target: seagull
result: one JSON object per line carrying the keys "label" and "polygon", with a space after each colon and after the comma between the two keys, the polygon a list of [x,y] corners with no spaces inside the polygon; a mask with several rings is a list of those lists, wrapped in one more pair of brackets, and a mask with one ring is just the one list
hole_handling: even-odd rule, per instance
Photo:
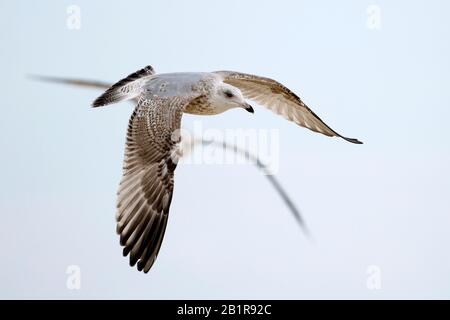
{"label": "seagull", "polygon": [[117,209],[116,213],[117,229],[124,256],[129,256],[130,265],[145,273],[149,272],[155,261],[160,249],[167,223],[174,185],[174,172],[182,154],[180,146],[181,138],[180,131],[182,114],[186,113],[197,115],[216,115],[235,108],[241,108],[253,114],[255,109],[245,100],[250,100],[301,126],[330,137],[339,137],[351,143],[362,144],[359,140],[342,136],[327,125],[294,93],[282,84],[272,79],[233,71],[197,72],[188,72],[157,74],[151,66],[146,66],[109,87],[105,83],[73,80],[62,80],[66,83],[91,87],[109,88],[91,104],[95,108],[127,100],[132,100],[137,102],[128,125],[122,177],[117,195]]}

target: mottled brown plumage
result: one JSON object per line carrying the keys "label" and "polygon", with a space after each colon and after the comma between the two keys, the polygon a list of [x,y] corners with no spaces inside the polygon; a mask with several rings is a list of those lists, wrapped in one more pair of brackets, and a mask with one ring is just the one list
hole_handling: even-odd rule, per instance
{"label": "mottled brown plumage", "polygon": [[129,255],[130,265],[137,265],[138,270],[148,272],[152,266],[160,249],[167,223],[174,185],[174,171],[181,155],[179,146],[180,140],[179,130],[183,113],[202,115],[214,115],[233,108],[243,108],[252,113],[253,109],[244,99],[251,99],[294,122],[302,126],[329,136],[337,136],[353,143],[360,143],[358,140],[341,136],[329,127],[306,106],[299,97],[287,88],[274,80],[236,72],[224,71],[209,73],[187,73],[155,74],[153,68],[149,66],[130,75],[112,86],[93,102],[93,106],[97,107],[129,99],[137,100],[137,105],[129,122],[123,169],[123,176],[119,186],[117,202],[117,232],[120,236],[120,242],[125,256]]}
{"label": "mottled brown plumage", "polygon": [[117,231],[120,235],[120,242],[124,247],[123,252],[125,256],[130,254],[130,263],[133,267],[137,263],[137,268],[147,273],[154,262],[161,245],[167,222],[170,204],[172,200],[174,172],[180,155],[178,145],[180,138],[176,133],[179,128],[183,109],[189,102],[190,98],[172,97],[170,98],[155,98],[151,100],[141,98],[129,122],[124,160],[123,177],[120,183],[117,202]]}

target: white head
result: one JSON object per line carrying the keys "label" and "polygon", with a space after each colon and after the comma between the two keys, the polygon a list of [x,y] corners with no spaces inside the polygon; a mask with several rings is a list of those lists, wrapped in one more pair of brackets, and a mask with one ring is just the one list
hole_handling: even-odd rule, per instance
{"label": "white head", "polygon": [[242,108],[252,113],[254,112],[252,106],[247,103],[240,90],[237,88],[228,84],[221,82],[216,86],[215,90],[215,94],[213,94],[211,98],[211,102],[216,110],[220,113],[233,108]]}

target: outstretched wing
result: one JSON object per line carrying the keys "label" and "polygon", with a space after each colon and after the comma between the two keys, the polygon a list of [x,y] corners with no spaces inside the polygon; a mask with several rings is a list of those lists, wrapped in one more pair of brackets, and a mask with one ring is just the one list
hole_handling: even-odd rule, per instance
{"label": "outstretched wing", "polygon": [[140,98],[137,106],[130,119],[128,130],[124,161],[123,176],[119,186],[117,204],[117,231],[120,236],[120,242],[123,247],[123,256],[130,255],[130,265],[133,266],[137,263],[138,270],[147,273],[153,264],[159,251],[166,227],[173,190],[174,182],[174,172],[180,155],[178,147],[180,141],[179,130],[183,109],[192,101],[190,97],[172,97],[168,98],[156,98],[150,99]]}
{"label": "outstretched wing", "polygon": [[296,94],[280,83],[271,79],[248,74],[230,71],[217,71],[216,73],[223,77],[223,81],[240,89],[245,98],[252,100],[289,120],[294,122],[301,126],[328,136],[337,136],[353,143],[362,144],[359,140],[352,138],[344,137],[332,129],[319,118]]}

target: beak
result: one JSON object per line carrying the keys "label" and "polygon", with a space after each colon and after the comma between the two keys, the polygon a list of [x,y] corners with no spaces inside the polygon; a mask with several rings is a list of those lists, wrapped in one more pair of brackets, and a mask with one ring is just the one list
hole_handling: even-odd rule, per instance
{"label": "beak", "polygon": [[254,109],[253,108],[250,104],[246,103],[245,102],[244,108],[245,110],[251,113],[254,113]]}

